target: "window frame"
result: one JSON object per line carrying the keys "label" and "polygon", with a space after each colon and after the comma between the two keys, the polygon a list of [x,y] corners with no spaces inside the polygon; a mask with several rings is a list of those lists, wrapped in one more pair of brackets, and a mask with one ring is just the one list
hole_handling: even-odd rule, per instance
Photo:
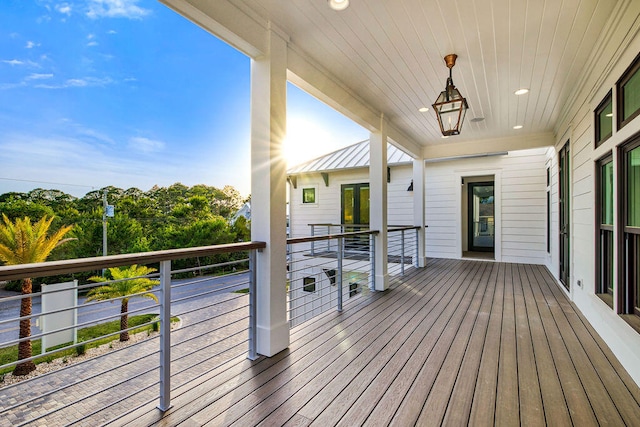
{"label": "window frame", "polygon": [[[317,204],[317,188],[314,186],[310,187],[302,187],[301,192],[301,198],[302,204],[309,205]],[[307,190],[312,190],[313,192],[313,201],[306,201],[305,196],[305,192],[306,194]]]}
{"label": "window frame", "polygon": [[624,92],[623,87],[636,73],[640,73],[640,53],[625,71],[616,83],[616,95],[617,100],[616,104],[617,130],[623,129],[622,128],[640,114],[640,107],[633,112],[627,119],[624,119],[623,108],[624,110]]}
{"label": "window frame", "polygon": [[[613,165],[613,152],[609,151],[594,162],[595,168],[596,191],[595,194],[595,244],[595,286],[594,293],[600,297],[610,308],[614,308],[613,300],[614,290],[610,295],[605,286],[606,284],[603,279],[603,231],[610,235],[610,240],[609,245],[611,258],[607,267],[612,270],[608,274],[612,274],[616,261],[613,253],[614,237],[614,233],[616,222],[615,215],[612,219],[614,224],[603,224],[602,206],[603,188],[602,170],[604,166],[610,163]],[[611,276],[611,286],[613,290],[617,285]],[[614,169],[613,176],[614,181],[617,176]],[[612,187],[611,198],[614,196]],[[615,181],[613,184],[615,189]]]}
{"label": "window frame", "polygon": [[[316,277],[312,276],[304,276],[303,279],[303,285],[302,290],[305,292],[310,293],[314,293],[317,291],[316,284],[317,282]],[[308,283],[307,282],[308,280],[313,281]]]}
{"label": "window frame", "polygon": [[594,137],[595,148],[599,147],[602,144],[607,140],[613,135],[613,127],[614,129],[613,116],[611,119],[611,132],[604,136],[600,135],[601,129],[601,123],[600,116],[604,111],[606,107],[610,104],[612,113],[613,113],[612,89],[607,94],[596,108],[594,111],[594,130],[595,128]]}

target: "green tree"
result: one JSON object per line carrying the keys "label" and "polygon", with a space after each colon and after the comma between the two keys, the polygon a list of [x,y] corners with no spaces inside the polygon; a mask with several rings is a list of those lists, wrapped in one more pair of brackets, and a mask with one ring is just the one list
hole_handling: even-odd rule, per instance
{"label": "green tree", "polygon": [[111,268],[107,269],[112,280],[98,276],[93,276],[89,280],[96,282],[110,282],[107,284],[93,289],[89,291],[87,301],[100,300],[120,299],[121,302],[120,341],[129,341],[128,322],[128,304],[129,300],[132,296],[138,296],[152,299],[157,302],[158,300],[154,294],[147,292],[160,283],[158,280],[154,280],[144,277],[158,270],[144,266],[133,265],[128,267]]}
{"label": "green tree", "polygon": [[[29,217],[12,221],[3,212],[2,216],[3,222],[0,226],[0,260],[9,265],[44,262],[54,248],[72,239],[62,237],[71,230],[71,226],[62,227],[48,237],[48,233],[53,217],[43,217],[33,225]],[[19,334],[20,339],[29,338],[31,333],[31,323],[30,318],[23,318],[30,316],[32,311],[32,301],[30,296],[21,299],[20,315]],[[18,361],[32,357],[32,349],[31,340],[27,339],[19,343],[18,354]],[[36,368],[34,362],[30,360],[17,364],[13,372],[14,375],[26,375]],[[21,284],[21,291],[23,295],[30,295],[32,291],[32,278],[23,278]]]}

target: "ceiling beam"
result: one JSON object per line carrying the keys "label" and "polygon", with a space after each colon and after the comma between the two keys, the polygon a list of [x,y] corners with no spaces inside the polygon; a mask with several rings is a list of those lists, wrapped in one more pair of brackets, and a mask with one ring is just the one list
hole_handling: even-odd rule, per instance
{"label": "ceiling beam", "polygon": [[235,5],[226,0],[159,0],[159,1],[204,29],[252,58],[257,58],[261,56],[267,51],[267,47],[265,34],[269,25],[257,15],[249,10],[241,10]]}
{"label": "ceiling beam", "polygon": [[495,139],[479,140],[456,143],[446,143],[425,147],[424,152],[425,159],[432,159],[488,153],[495,152],[509,151],[553,146],[555,142],[554,134],[551,132],[525,135]]}

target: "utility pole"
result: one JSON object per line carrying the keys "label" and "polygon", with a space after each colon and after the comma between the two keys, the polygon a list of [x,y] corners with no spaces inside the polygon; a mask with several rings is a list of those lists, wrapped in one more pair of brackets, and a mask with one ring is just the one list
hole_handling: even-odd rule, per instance
{"label": "utility pole", "polygon": [[103,256],[107,256],[107,206],[108,208],[107,199],[107,191],[108,190],[104,189],[103,196],[103,249]]}
{"label": "utility pole", "polygon": [[[107,217],[114,217],[114,206],[108,204],[107,199],[107,194],[108,190],[104,188],[103,197],[103,256],[107,256],[108,251],[107,246]],[[102,275],[104,278],[106,269],[102,269]]]}

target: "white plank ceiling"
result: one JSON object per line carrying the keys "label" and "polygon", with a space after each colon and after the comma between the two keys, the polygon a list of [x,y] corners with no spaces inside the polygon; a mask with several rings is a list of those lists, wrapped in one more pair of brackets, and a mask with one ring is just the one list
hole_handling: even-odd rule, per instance
{"label": "white plank ceiling", "polygon": [[[389,119],[397,127],[421,146],[481,139],[501,138],[552,132],[583,72],[596,54],[597,40],[607,27],[618,0],[350,0],[351,6],[342,12],[331,11],[326,0],[228,0],[234,6],[263,20],[273,22],[290,37],[289,43],[331,73],[336,80]],[[445,85],[448,72],[442,57],[454,52],[459,56],[453,72],[454,83],[467,99],[470,107],[461,135],[445,140],[441,138],[431,105]],[[522,87],[530,89],[528,95],[516,96],[513,92]],[[417,112],[422,105],[430,107],[427,113]],[[473,122],[469,119],[480,117],[485,121]],[[523,125],[522,130],[513,130],[514,125]]]}

